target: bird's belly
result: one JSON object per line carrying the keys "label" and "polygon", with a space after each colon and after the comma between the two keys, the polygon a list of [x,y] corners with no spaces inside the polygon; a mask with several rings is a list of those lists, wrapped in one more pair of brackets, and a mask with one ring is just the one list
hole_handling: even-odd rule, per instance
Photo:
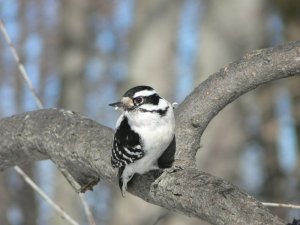
{"label": "bird's belly", "polygon": [[149,171],[154,169],[158,169],[157,162],[159,158],[167,148],[171,142],[173,138],[174,133],[171,127],[166,128],[166,127],[163,128],[159,127],[158,128],[150,129],[144,129],[143,131],[139,131],[140,133],[141,138],[143,141],[143,149],[145,153],[144,157],[131,164],[133,168],[136,173],[143,174]]}
{"label": "bird's belly", "polygon": [[172,141],[174,132],[173,131],[171,127],[159,127],[155,128],[145,129],[144,130],[140,132],[140,136],[143,142],[143,148],[146,154],[153,154],[157,155],[158,151],[159,152],[163,153],[170,143]]}

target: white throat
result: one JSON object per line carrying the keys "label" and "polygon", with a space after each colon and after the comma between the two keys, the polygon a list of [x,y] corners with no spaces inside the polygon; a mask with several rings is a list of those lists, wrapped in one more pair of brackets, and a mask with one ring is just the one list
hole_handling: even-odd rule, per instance
{"label": "white throat", "polygon": [[175,130],[175,122],[173,109],[171,104],[164,100],[167,104],[168,109],[165,115],[161,116],[159,113],[153,112],[134,111],[124,112],[124,114],[128,119],[129,124],[134,131],[140,135],[140,137],[143,141],[143,147],[146,152],[154,152],[161,151],[161,154],[165,150],[173,138]]}

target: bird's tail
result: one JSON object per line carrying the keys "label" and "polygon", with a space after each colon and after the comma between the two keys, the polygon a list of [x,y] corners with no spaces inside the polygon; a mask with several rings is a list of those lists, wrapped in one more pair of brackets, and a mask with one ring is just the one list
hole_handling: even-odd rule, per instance
{"label": "bird's tail", "polygon": [[118,171],[119,186],[122,191],[123,182],[122,177],[122,176],[125,166],[123,166],[119,168]]}

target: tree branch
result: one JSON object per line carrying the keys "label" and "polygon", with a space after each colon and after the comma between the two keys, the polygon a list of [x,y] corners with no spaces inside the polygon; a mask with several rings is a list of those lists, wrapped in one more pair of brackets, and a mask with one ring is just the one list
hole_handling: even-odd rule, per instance
{"label": "tree branch", "polygon": [[[200,171],[194,165],[194,157],[199,145],[200,138],[208,123],[221,109],[244,93],[268,81],[300,74],[300,42],[295,42],[275,48],[256,51],[233,63],[210,77],[191,93],[176,111],[177,133],[177,161],[175,167],[164,172],[154,171],[142,176],[135,176],[128,190],[149,202],[189,215],[198,217],[208,221],[213,224],[284,224],[281,220],[272,214],[259,202],[235,186],[224,180]],[[111,146],[113,135],[113,130],[103,126],[79,114],[69,111],[54,109],[48,109],[29,112],[0,120],[0,171],[15,165],[19,165],[31,161],[46,159],[51,159],[57,166],[77,192],[83,192],[95,185],[101,179],[117,185],[116,172],[110,165]]]}
{"label": "tree branch", "polygon": [[195,160],[196,151],[200,148],[200,139],[204,131],[211,120],[227,105],[245,93],[258,87],[258,86],[271,81],[292,76],[300,75],[300,41],[296,41],[273,48],[257,50],[247,54],[242,58],[234,62],[212,75],[197,87],[178,107],[176,113],[176,120],[177,124],[176,137],[179,148],[176,159],[184,160],[188,163]]}
{"label": "tree branch", "polygon": [[[113,134],[112,130],[82,116],[78,114],[67,111],[52,109],[46,109],[25,113],[0,120],[0,171],[14,165],[19,165],[31,161],[45,159],[51,159],[63,173],[71,184],[79,193],[88,189],[100,180],[104,180],[111,183],[117,184],[116,175],[110,164],[111,145]],[[268,224],[281,224],[278,218],[274,216],[256,200],[226,181],[199,171],[195,168],[171,169],[164,172],[160,177],[157,171],[141,176],[136,176],[128,190],[141,197],[147,201],[172,210],[204,219],[214,224],[259,224],[262,220]]]}

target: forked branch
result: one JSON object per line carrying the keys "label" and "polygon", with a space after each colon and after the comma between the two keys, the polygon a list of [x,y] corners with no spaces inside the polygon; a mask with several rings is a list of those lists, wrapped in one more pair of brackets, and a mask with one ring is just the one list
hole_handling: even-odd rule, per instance
{"label": "forked branch", "polygon": [[[246,92],[255,88],[261,84],[277,79],[291,76],[300,75],[300,42],[293,42],[274,48],[255,51],[216,73],[210,77],[194,90],[178,108],[176,113],[177,121],[177,162],[174,167],[162,173],[152,172],[142,176],[136,176],[128,190],[145,200],[163,207],[206,220],[214,224],[284,224],[280,219],[273,215],[258,201],[237,187],[224,180],[197,170],[194,165],[194,157],[199,145],[200,138],[207,125],[215,115],[227,105]],[[21,114],[0,120],[0,170],[16,165],[31,161],[46,159],[51,159],[65,176],[76,191],[82,192],[90,188],[100,180],[104,180],[116,184],[116,173],[110,165],[110,152],[113,134],[113,130],[103,126],[83,116],[70,111],[51,109],[45,109]]]}
{"label": "forked branch", "polygon": [[245,93],[261,85],[271,81],[283,78],[300,75],[300,41],[292,42],[272,48],[257,50],[247,54],[242,58],[234,62],[212,75],[197,87],[179,106],[176,114],[177,128],[177,141],[179,145],[179,150],[177,156],[178,159],[189,161],[194,160],[196,153],[200,146],[199,140],[210,121],[226,106]]}

